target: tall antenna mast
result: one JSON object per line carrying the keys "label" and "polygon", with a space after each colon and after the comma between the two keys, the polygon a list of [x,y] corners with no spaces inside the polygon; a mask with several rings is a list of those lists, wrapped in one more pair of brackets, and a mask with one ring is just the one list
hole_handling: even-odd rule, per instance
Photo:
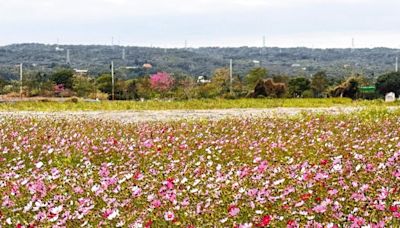
{"label": "tall antenna mast", "polygon": [[263,45],[261,50],[261,54],[265,54],[266,50],[266,36],[264,36],[262,37],[263,41]]}
{"label": "tall antenna mast", "polygon": [[398,56],[396,56],[395,68],[395,72],[398,72]]}
{"label": "tall antenna mast", "polygon": [[188,43],[186,39],[185,41],[184,48],[187,49],[187,48]]}
{"label": "tall antenna mast", "polygon": [[352,47],[351,52],[353,52],[355,48],[355,41],[353,37],[352,40]]}
{"label": "tall antenna mast", "polygon": [[263,47],[265,50],[266,46],[266,36],[263,36]]}
{"label": "tall antenna mast", "polygon": [[71,60],[70,62],[70,51],[71,50],[67,49],[66,56],[66,64],[70,64]]}
{"label": "tall antenna mast", "polygon": [[122,59],[125,60],[126,58],[126,52],[124,47],[122,50]]}

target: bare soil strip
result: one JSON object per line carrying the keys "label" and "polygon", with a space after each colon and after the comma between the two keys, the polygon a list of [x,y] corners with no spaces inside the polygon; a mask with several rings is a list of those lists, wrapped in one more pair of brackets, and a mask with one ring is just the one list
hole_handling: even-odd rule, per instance
{"label": "bare soil strip", "polygon": [[95,119],[107,121],[117,121],[125,123],[132,123],[154,121],[165,121],[188,120],[215,120],[227,118],[247,118],[270,117],[283,117],[292,116],[304,113],[318,113],[333,114],[350,113],[362,110],[360,107],[333,107],[331,108],[282,108],[260,109],[254,109],[250,108],[246,109],[228,109],[206,110],[174,110],[152,111],[79,111],[45,112],[30,111],[8,112],[0,112],[0,117],[26,117],[47,118],[78,119],[82,118],[89,119]]}

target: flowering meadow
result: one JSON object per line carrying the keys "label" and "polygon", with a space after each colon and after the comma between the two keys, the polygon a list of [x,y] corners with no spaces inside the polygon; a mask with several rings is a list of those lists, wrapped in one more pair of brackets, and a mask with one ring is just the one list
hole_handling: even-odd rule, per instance
{"label": "flowering meadow", "polygon": [[0,117],[0,227],[209,227],[400,227],[400,115],[386,112],[334,115],[308,115],[286,118],[262,118],[186,121],[126,124],[84,119],[44,119],[9,117]]}

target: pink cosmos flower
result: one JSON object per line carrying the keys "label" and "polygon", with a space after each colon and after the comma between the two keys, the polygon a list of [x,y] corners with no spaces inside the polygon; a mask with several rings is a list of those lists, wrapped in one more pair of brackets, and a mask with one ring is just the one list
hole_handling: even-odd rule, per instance
{"label": "pink cosmos flower", "polygon": [[159,208],[161,205],[161,201],[159,200],[154,200],[151,202],[151,206],[154,208]]}
{"label": "pink cosmos flower", "polygon": [[332,196],[337,194],[338,192],[338,190],[336,189],[331,189],[333,190],[329,190],[328,193],[328,194]]}
{"label": "pink cosmos flower", "polygon": [[147,140],[142,144],[147,148],[151,148],[153,145],[153,144],[152,140],[149,139]]}
{"label": "pink cosmos flower", "polygon": [[237,206],[233,205],[230,205],[232,206],[229,206],[228,211],[230,216],[234,217],[239,214],[240,210]]}
{"label": "pink cosmos flower", "polygon": [[133,198],[134,196],[135,198],[141,195],[142,191],[142,189],[136,186],[132,187]]}
{"label": "pink cosmos flower", "polygon": [[164,218],[166,221],[170,221],[174,220],[175,216],[173,212],[172,211],[168,211],[164,213]]}
{"label": "pink cosmos flower", "polygon": [[327,209],[326,205],[320,204],[322,205],[318,205],[313,208],[313,212],[314,211],[318,213],[324,213]]}

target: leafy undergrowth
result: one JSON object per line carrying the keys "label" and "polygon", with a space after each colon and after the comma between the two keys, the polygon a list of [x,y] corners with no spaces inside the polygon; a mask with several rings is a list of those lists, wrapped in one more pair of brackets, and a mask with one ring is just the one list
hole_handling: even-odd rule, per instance
{"label": "leafy undergrowth", "polygon": [[183,227],[267,227],[333,227],[337,225],[350,227],[400,227],[400,116],[395,113],[376,111],[349,115],[330,116],[312,115],[283,119],[230,119],[217,121],[123,124],[88,120],[24,119],[12,118],[0,119],[0,224],[7,226],[29,225],[37,227],[58,226],[76,227],[80,226],[107,227],[115,226],[160,227],[172,226]]}

